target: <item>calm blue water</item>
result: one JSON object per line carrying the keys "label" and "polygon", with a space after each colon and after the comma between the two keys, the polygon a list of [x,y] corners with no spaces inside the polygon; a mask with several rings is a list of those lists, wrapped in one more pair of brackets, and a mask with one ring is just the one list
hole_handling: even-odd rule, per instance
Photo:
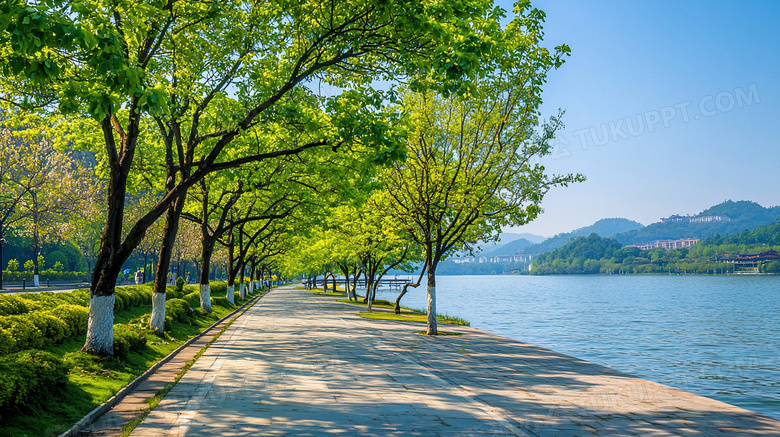
{"label": "calm blue water", "polygon": [[[557,351],[648,379],[736,405],[780,419],[780,276],[548,276],[439,276],[437,280],[438,312],[461,317],[470,321],[473,327]],[[402,305],[417,308],[425,308],[425,288],[413,289],[403,298]],[[397,290],[378,290],[378,298],[395,300]]]}

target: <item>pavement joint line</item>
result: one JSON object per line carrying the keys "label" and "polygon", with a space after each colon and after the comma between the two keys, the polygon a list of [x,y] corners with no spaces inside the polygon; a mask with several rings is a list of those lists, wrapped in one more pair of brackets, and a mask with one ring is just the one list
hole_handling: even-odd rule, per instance
{"label": "pavement joint line", "polygon": [[[96,422],[105,414],[122,401],[125,397],[135,391],[135,389],[155,373],[163,366],[176,358],[182,351],[190,346],[197,341],[208,335],[220,324],[235,316],[236,318],[243,314],[250,307],[260,300],[267,292],[256,296],[252,299],[214,323],[170,353],[152,366],[144,373],[119,390],[116,394],[100,405],[95,408],[64,432],[58,435],[58,437],[76,437],[83,429]],[[223,332],[221,331],[214,336],[217,337]],[[209,347],[207,343],[203,348]],[[154,397],[154,394],[148,398]]]}

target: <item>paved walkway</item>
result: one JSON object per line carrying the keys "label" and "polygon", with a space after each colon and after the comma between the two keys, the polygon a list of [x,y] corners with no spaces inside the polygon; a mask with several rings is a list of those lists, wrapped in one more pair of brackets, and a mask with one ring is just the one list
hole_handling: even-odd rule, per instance
{"label": "paved walkway", "polygon": [[317,296],[285,286],[271,292],[244,314],[214,343],[132,435],[137,437],[180,436],[329,435],[382,436],[388,435],[461,436],[496,435],[561,436],[599,435],[686,436],[780,435],[780,422],[747,410],[634,377],[564,355],[469,328],[441,326],[440,330],[464,334],[431,338],[415,333],[424,327],[419,324],[364,319],[355,315],[357,307],[335,302],[333,297]]}
{"label": "paved walkway", "polygon": [[[111,437],[122,436],[123,428],[131,421],[140,418],[149,405],[147,401],[161,391],[168,385],[174,383],[181,370],[217,335],[234,319],[238,316],[233,313],[203,331],[200,335],[172,353],[167,361],[158,368],[107,411],[99,416],[97,420],[77,432],[75,436],[100,436]],[[239,314],[244,311],[243,307],[236,310]],[[264,294],[258,294],[255,298],[260,299]],[[252,304],[250,300],[246,305]]]}

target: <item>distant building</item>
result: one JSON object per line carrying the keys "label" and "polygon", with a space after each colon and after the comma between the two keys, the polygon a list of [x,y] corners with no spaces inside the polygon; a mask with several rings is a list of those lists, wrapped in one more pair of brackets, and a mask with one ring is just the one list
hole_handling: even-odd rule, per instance
{"label": "distant building", "polygon": [[625,247],[636,247],[641,250],[646,251],[653,250],[660,247],[667,251],[675,249],[686,248],[690,248],[699,241],[699,239],[691,238],[684,238],[686,239],[668,240],[657,240],[651,243],[639,245],[628,245]]}
{"label": "distant building", "polygon": [[673,223],[677,222],[688,223],[696,223],[719,222],[729,222],[731,217],[718,215],[712,216],[701,216],[697,217],[687,216],[673,215],[666,218],[660,218],[661,222],[666,223]]}
{"label": "distant building", "polygon": [[761,265],[768,262],[776,261],[780,261],[780,253],[773,250],[766,251],[756,254],[739,254],[732,258],[725,258],[720,261],[735,264],[735,272],[760,272]]}
{"label": "distant building", "polygon": [[494,263],[499,263],[522,262],[528,262],[532,259],[532,255],[528,254],[516,254],[512,255],[496,255],[489,257],[479,257],[479,263],[487,263],[485,262]]}
{"label": "distant building", "polygon": [[453,262],[457,264],[468,263],[474,263],[475,261],[475,257],[471,256],[466,256],[468,257],[459,258],[455,258],[454,257]]}

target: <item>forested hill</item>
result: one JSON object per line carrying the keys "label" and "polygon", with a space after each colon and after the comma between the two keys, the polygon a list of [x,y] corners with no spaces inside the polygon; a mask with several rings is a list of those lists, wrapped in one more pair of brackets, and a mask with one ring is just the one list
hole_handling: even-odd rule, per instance
{"label": "forested hill", "polygon": [[754,202],[746,201],[733,201],[729,200],[714,206],[696,215],[696,217],[705,216],[723,215],[728,216],[731,220],[727,222],[716,222],[698,223],[676,222],[668,223],[658,222],[645,227],[616,235],[612,237],[623,244],[643,244],[658,240],[688,238],[705,238],[718,234],[723,235],[739,233],[744,230],[752,230],[761,225],[773,223],[780,215],[780,206],[766,208]]}
{"label": "forested hill", "polygon": [[588,236],[592,233],[602,237],[610,237],[616,234],[623,233],[634,230],[640,229],[644,226],[638,222],[622,218],[608,218],[602,219],[589,226],[577,229],[571,232],[559,234],[540,243],[525,248],[524,253],[536,254],[545,253],[564,246],[569,241],[574,238],[582,236]]}
{"label": "forested hill", "polygon": [[[724,258],[730,258],[739,254],[758,253],[770,250],[780,251],[780,221],[767,225],[760,225],[753,230],[725,236],[716,235],[701,241],[689,249],[685,248],[666,251],[660,248],[649,251],[643,251],[635,247],[623,247],[614,239],[600,237],[594,234],[587,237],[577,237],[562,247],[551,252],[539,255],[533,262],[531,274],[604,274],[627,273],[695,273],[699,274],[731,272],[736,266],[732,263],[724,262]],[[780,273],[780,262],[775,261],[763,264],[760,271],[768,273]]]}

